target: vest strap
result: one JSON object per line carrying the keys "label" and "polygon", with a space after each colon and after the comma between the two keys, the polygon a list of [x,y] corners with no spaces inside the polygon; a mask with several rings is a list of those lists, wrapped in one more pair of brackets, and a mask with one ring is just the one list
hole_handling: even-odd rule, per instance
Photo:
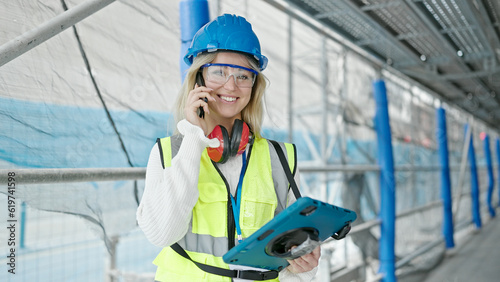
{"label": "vest strap", "polygon": [[266,271],[246,270],[231,270],[223,268],[213,266],[197,262],[191,259],[189,255],[185,251],[178,243],[174,243],[171,247],[175,252],[187,259],[193,262],[197,267],[206,272],[217,275],[222,276],[242,279],[262,281],[267,280],[278,278],[279,272],[275,270]]}
{"label": "vest strap", "polygon": [[280,146],[277,142],[273,140],[269,140],[272,144],[277,152],[283,168],[287,177],[291,187],[296,199],[302,198],[301,197],[301,195],[296,183],[290,170],[289,166],[287,162],[284,154]]}

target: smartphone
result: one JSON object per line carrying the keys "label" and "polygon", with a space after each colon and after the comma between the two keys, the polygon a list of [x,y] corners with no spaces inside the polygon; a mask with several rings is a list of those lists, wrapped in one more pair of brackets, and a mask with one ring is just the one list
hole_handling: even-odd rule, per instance
{"label": "smartphone", "polygon": [[[196,84],[199,86],[205,86],[204,80],[201,72],[198,72],[196,78]],[[205,115],[203,107],[200,106],[198,110],[198,114],[200,118],[204,118],[204,114]],[[203,100],[208,103],[208,99],[205,97],[204,96]]]}

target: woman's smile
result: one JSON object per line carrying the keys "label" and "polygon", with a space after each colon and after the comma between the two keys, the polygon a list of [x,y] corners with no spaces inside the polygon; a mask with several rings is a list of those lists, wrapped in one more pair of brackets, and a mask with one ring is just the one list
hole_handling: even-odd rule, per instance
{"label": "woman's smile", "polygon": [[232,103],[236,101],[239,98],[232,96],[218,95],[219,98],[223,101],[228,103]]}

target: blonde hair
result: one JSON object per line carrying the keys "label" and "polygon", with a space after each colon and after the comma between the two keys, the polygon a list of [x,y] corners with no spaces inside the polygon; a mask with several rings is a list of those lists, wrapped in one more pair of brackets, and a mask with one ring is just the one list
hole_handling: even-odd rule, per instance
{"label": "blonde hair", "polygon": [[[246,107],[242,111],[242,118],[250,127],[253,132],[257,137],[261,137],[260,133],[263,120],[264,106],[263,98],[267,85],[267,79],[260,71],[258,67],[258,62],[254,58],[242,53],[247,57],[249,66],[253,69],[259,72],[253,86],[250,100]],[[184,110],[189,92],[193,89],[196,81],[196,76],[201,66],[213,61],[218,53],[223,51],[218,51],[216,52],[207,52],[200,54],[194,58],[193,63],[187,71],[183,84],[179,92],[176,103],[176,114],[175,112],[176,123],[185,118],[184,114]]]}

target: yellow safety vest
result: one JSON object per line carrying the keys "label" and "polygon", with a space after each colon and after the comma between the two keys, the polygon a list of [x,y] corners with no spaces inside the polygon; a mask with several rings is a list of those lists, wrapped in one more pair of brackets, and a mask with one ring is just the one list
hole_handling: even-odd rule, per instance
{"label": "yellow safety vest", "polygon": [[[222,257],[229,249],[229,235],[235,242],[234,227],[228,230],[228,226],[234,226],[234,218],[228,204],[230,202],[228,185],[210,159],[206,150],[202,153],[198,183],[199,197],[193,209],[193,213],[187,234],[178,243],[194,261],[222,268],[229,269],[228,265],[222,261]],[[267,139],[256,137],[249,153],[247,168],[243,181],[240,212],[240,227],[244,238],[249,236],[270,220],[287,206],[288,182],[276,152]],[[158,266],[155,281],[232,281],[229,277],[220,276],[205,272],[197,267],[194,263],[176,253],[171,247],[165,247],[156,258],[153,263]],[[176,135],[158,140],[163,167],[169,167],[182,141],[182,136]],[[290,170],[295,174],[296,162],[296,153],[294,144],[280,143],[281,148],[286,152]],[[266,281],[280,281],[276,279]]]}

